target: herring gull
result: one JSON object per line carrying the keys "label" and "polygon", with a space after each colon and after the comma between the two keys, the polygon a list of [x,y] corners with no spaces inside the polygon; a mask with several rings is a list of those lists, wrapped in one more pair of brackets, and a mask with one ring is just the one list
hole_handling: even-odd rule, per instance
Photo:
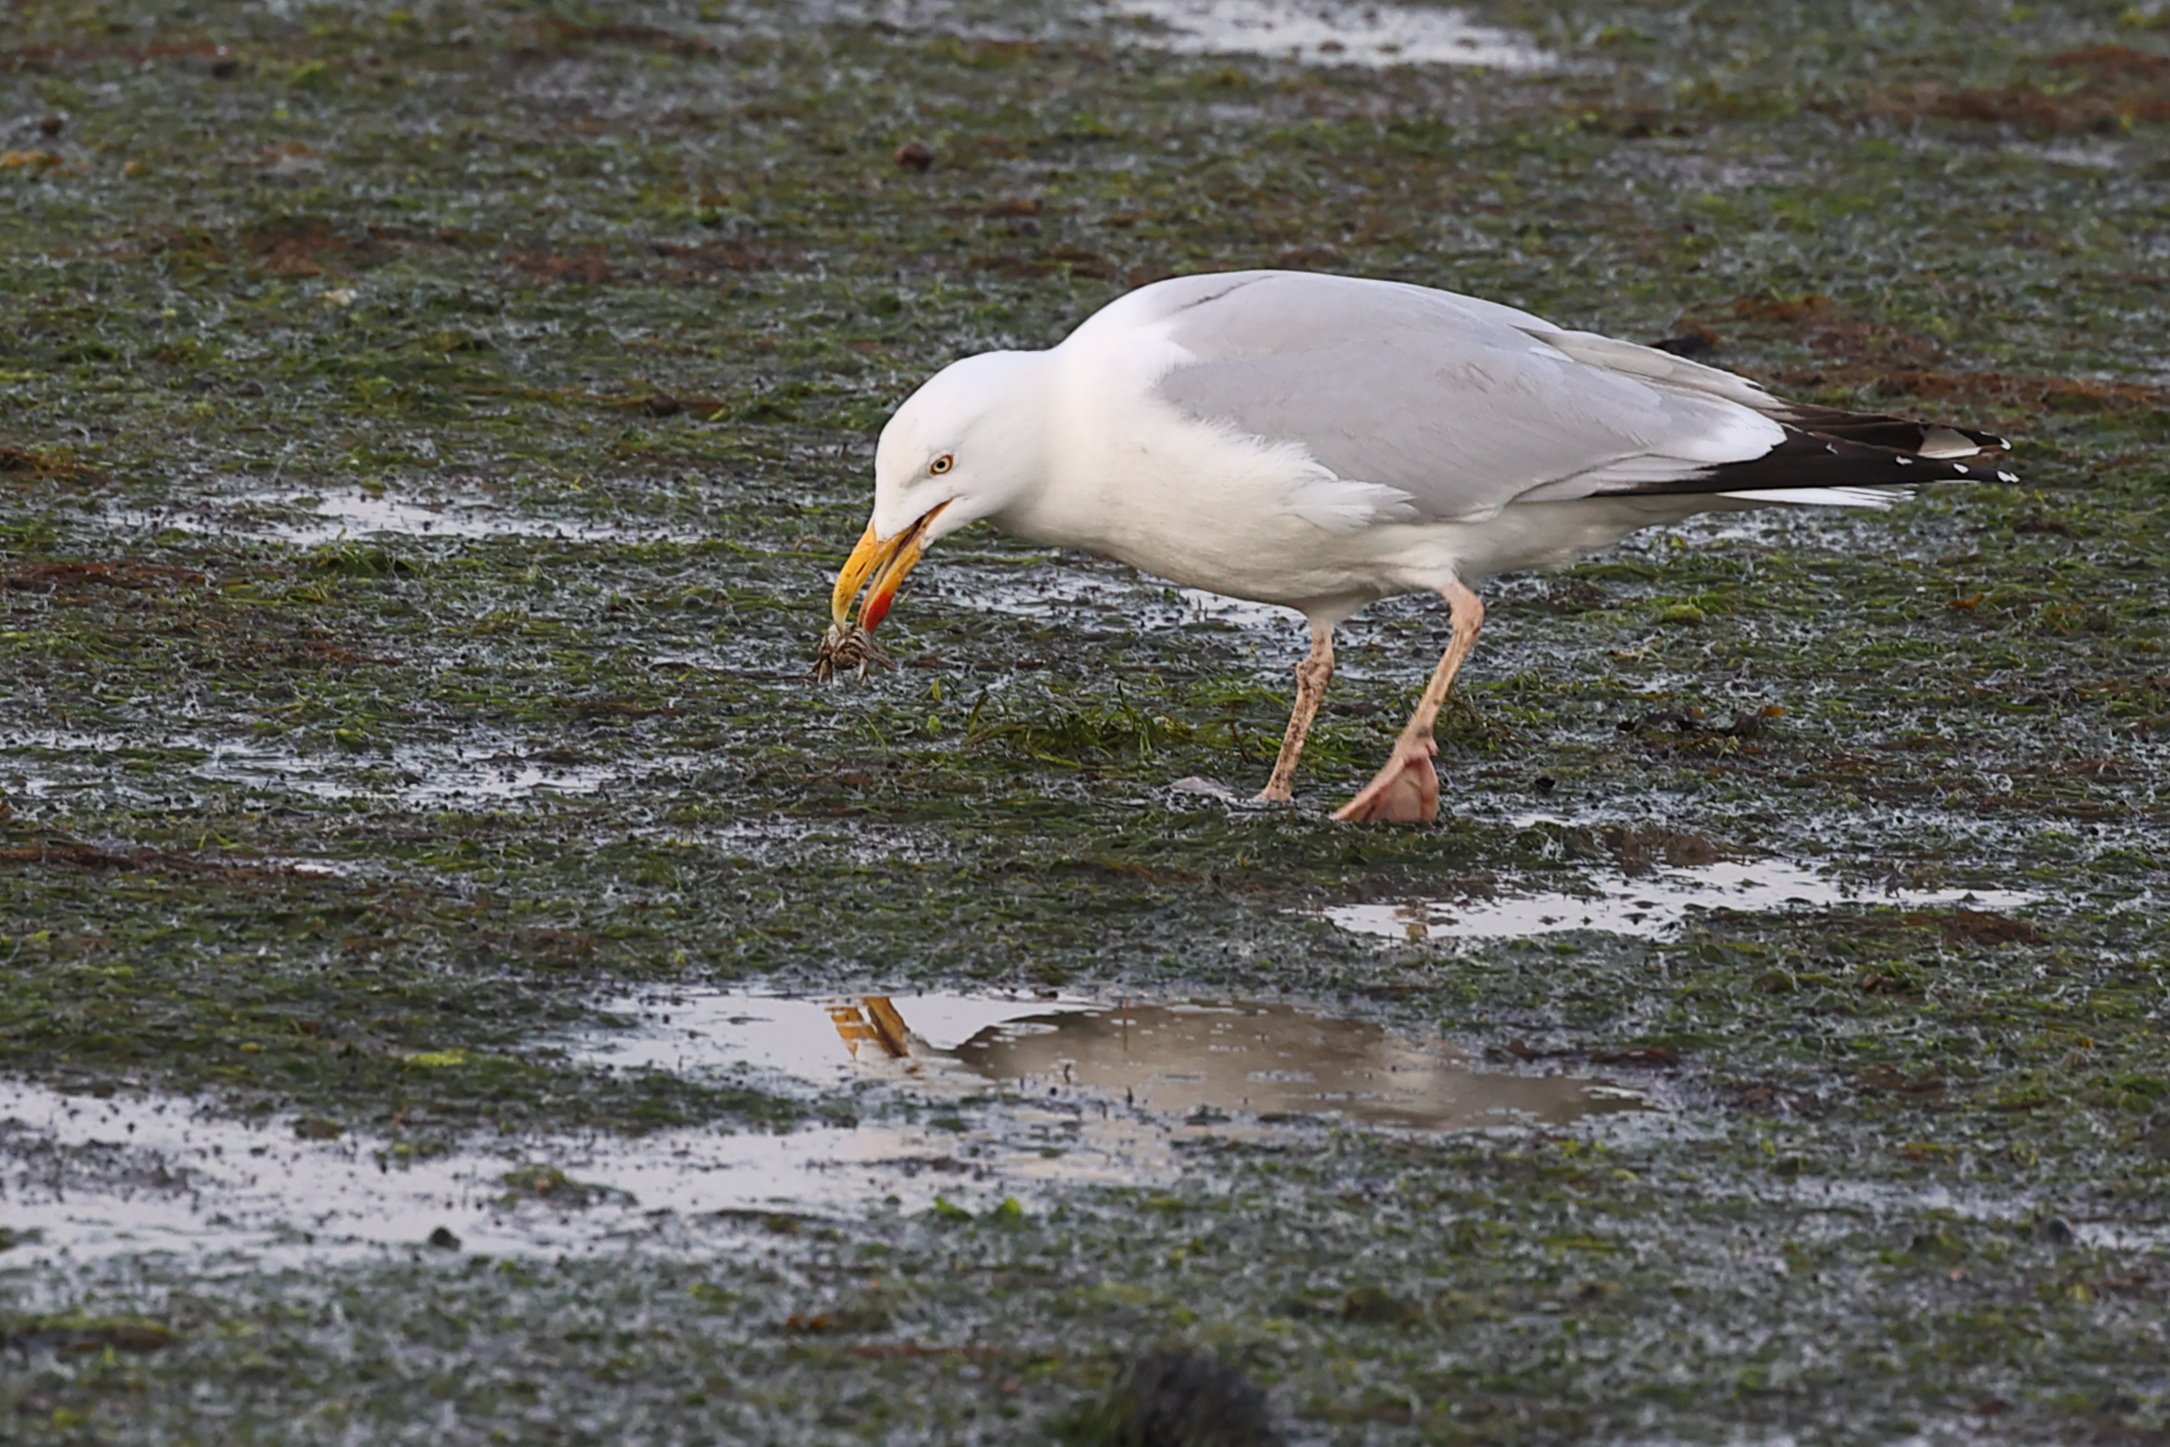
{"label": "herring gull", "polygon": [[[1476,589],[1500,573],[1561,565],[1639,529],[1707,511],[1773,506],[1888,507],[1909,483],[2016,478],[1981,462],[2007,445],[1979,430],[1788,402],[1740,376],[1649,347],[1559,326],[1509,306],[1408,283],[1266,269],[1189,276],[1150,284],[1110,302],[1052,349],[971,355],[944,368],[899,407],[879,436],[872,518],[835,582],[825,660],[865,661],[900,584],[932,542],[981,519],[1030,541],[1102,554],[1180,585],[1296,609],[1309,620],[1312,642],[1296,673],[1295,705],[1262,800],[1288,801],[1303,744],[1333,670],[1335,628],[1371,601],[1427,591],[1446,600],[1450,640],[1389,760],[1335,818],[1427,822],[1437,815],[1435,719],[1485,617]],[[848,614],[864,588],[856,628]]]}

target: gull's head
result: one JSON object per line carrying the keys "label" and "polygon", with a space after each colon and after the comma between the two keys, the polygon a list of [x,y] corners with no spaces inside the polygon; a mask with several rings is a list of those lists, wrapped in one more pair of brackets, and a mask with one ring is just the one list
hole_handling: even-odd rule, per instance
{"label": "gull's head", "polygon": [[972,522],[999,513],[1040,482],[1044,409],[1035,384],[1043,352],[992,352],[962,359],[933,376],[897,409],[883,429],[877,447],[874,509],[866,530],[839,573],[832,596],[832,618],[842,624],[862,587],[867,588],[858,623],[871,630],[885,617],[899,585],[930,543]]}

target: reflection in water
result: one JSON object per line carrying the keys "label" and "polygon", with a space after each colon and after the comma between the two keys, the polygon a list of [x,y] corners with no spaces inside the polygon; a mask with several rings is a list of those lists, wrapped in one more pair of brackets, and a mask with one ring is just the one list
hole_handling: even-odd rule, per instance
{"label": "reflection in water", "polygon": [[981,1032],[955,1051],[959,1063],[980,1074],[1034,1091],[1067,1085],[1122,1094],[1126,1101],[1162,1115],[1187,1116],[1200,1111],[1257,1115],[1331,1114],[1362,1123],[1436,1130],[1507,1124],[1517,1119],[1559,1123],[1590,1113],[1641,1107],[1640,1097],[1602,1084],[1564,1076],[1541,1077],[1474,1070],[1459,1053],[1439,1042],[1398,1039],[1373,1023],[1308,1015],[1284,1004],[1145,1005],[1026,1019]]}
{"label": "reflection in water", "polygon": [[[1318,1015],[1287,1004],[1208,1002],[1106,1004],[1075,1000],[867,996],[820,1005],[774,997],[724,994],[637,1006],[658,1023],[625,1038],[596,1039],[599,1060],[693,1070],[755,1065],[823,1085],[866,1074],[908,1081],[920,1092],[979,1091],[987,1081],[1016,1088],[1027,1101],[1092,1097],[1173,1121],[1206,1115],[1256,1117],[1331,1116],[1362,1124],[1433,1130],[1481,1128],[1522,1122],[1563,1123],[1585,1115],[1644,1107],[1643,1098],[1600,1081],[1566,1076],[1535,1076],[1478,1069],[1444,1040],[1398,1035],[1373,1022]],[[807,1027],[825,1018],[835,1037]]]}

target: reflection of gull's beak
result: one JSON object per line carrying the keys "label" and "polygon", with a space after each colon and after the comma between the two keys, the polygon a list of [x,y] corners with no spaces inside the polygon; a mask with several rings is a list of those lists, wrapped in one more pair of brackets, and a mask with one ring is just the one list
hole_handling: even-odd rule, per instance
{"label": "reflection of gull's beak", "polygon": [[890,1058],[906,1058],[912,1054],[909,1030],[899,1012],[888,997],[871,996],[854,1003],[840,1001],[829,1006],[828,1013],[849,1054],[856,1060],[861,1044],[870,1043]]}
{"label": "reflection of gull's beak", "polygon": [[861,1044],[878,1040],[878,1036],[863,1016],[858,1005],[839,1001],[828,1006],[828,1012],[835,1028],[849,1055],[853,1058],[857,1058]]}
{"label": "reflection of gull's beak", "polygon": [[903,1057],[911,1054],[908,1028],[899,1012],[888,997],[863,997],[863,1004],[884,1048],[893,1056]]}
{"label": "reflection of gull's beak", "polygon": [[858,624],[871,632],[886,616],[896,591],[922,555],[922,539],[929,524],[949,503],[943,502],[886,541],[878,538],[871,520],[837,577],[832,594],[832,616],[834,623],[843,623],[862,586],[868,587]]}

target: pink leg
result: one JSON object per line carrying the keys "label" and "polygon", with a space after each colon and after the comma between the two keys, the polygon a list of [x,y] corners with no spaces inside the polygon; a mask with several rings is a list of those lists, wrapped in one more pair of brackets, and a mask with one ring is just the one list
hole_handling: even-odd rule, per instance
{"label": "pink leg", "polygon": [[1451,639],[1411,719],[1399,737],[1390,758],[1370,783],[1332,817],[1346,821],[1432,823],[1438,808],[1438,776],[1433,760],[1436,750],[1434,735],[1436,718],[1458,669],[1473,649],[1482,626],[1484,609],[1481,599],[1457,581],[1441,590],[1450,608]]}
{"label": "pink leg", "polygon": [[1296,669],[1297,689],[1290,719],[1269,781],[1256,799],[1268,802],[1288,802],[1292,797],[1292,783],[1305,742],[1333,672],[1334,654],[1331,628],[1313,627],[1310,650]]}

